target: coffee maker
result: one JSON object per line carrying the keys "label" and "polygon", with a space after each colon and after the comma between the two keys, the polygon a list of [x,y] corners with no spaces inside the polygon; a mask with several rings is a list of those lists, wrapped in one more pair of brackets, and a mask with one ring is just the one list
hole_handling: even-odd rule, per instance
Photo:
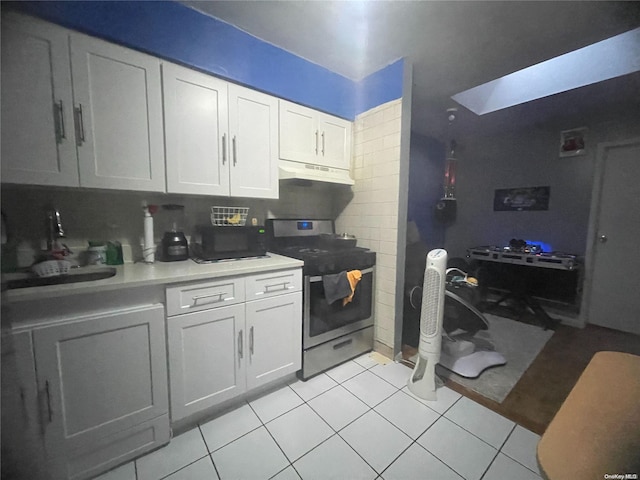
{"label": "coffee maker", "polygon": [[185,235],[182,230],[182,226],[184,223],[184,206],[175,204],[164,204],[161,209],[169,215],[171,226],[171,230],[165,232],[162,238],[161,245],[160,260],[165,262],[185,260],[189,258],[188,243]]}

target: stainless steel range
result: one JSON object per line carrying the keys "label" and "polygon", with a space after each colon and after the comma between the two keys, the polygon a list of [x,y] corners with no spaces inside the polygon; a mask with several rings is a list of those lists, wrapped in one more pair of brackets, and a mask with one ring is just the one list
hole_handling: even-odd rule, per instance
{"label": "stainless steel range", "polygon": [[[342,247],[340,239],[333,244],[326,242],[327,234],[335,234],[334,222],[330,220],[268,219],[266,224],[269,246],[269,250],[287,256],[303,260],[304,287],[303,292],[303,357],[300,377],[305,380],[332,367],[373,349],[373,304],[375,253],[365,248],[353,247]],[[341,300],[329,304],[326,299],[323,283],[323,276],[359,269],[363,275],[356,287],[352,301],[344,306]]]}

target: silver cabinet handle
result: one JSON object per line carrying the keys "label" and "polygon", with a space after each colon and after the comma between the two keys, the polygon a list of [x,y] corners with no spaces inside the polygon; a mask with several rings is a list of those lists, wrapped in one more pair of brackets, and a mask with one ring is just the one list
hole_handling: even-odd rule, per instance
{"label": "silver cabinet handle", "polygon": [[234,134],[232,141],[233,159],[233,165],[235,166],[237,163],[237,146],[236,137]]}
{"label": "silver cabinet handle", "polygon": [[322,152],[321,150],[323,157],[325,154],[325,132],[323,131],[321,136],[322,138]]}
{"label": "silver cabinet handle", "polygon": [[52,422],[52,413],[50,395],[49,382],[45,380],[45,386],[44,391],[40,390],[38,393],[38,402],[40,414],[40,428],[41,434],[45,434],[47,424]]}
{"label": "silver cabinet handle", "polygon": [[[205,295],[192,296],[193,303],[191,307],[201,306],[203,305],[217,303],[224,301],[226,299],[222,298],[226,295],[226,292],[220,292],[222,293],[217,293]],[[202,303],[198,305],[198,301],[203,299],[212,298],[217,296],[216,300],[210,302]]]}
{"label": "silver cabinet handle", "polygon": [[76,117],[77,141],[77,145],[80,146],[85,142],[85,135],[83,119],[83,112],[82,105],[80,104],[74,108],[75,117]]}
{"label": "silver cabinet handle", "polygon": [[271,288],[275,289],[275,287],[281,287],[276,289],[279,290],[286,290],[291,288],[287,286],[292,282],[286,281],[281,283],[269,285],[265,285],[264,288],[264,292],[262,293],[267,293],[272,292],[277,290],[270,290]]}
{"label": "silver cabinet handle", "polygon": [[240,361],[243,357],[243,332],[244,331],[240,330],[238,336],[238,360],[240,364]]}
{"label": "silver cabinet handle", "polygon": [[227,157],[226,148],[226,132],[222,137],[222,164],[224,165],[226,161],[226,155]]}
{"label": "silver cabinet handle", "polygon": [[59,102],[54,103],[54,105],[56,136],[57,143],[62,143],[62,140],[66,139],[66,135],[64,119],[63,103],[61,99]]}
{"label": "silver cabinet handle", "polygon": [[254,352],[254,328],[252,325],[250,328],[250,337],[249,341],[250,345],[250,355],[253,356]]}
{"label": "silver cabinet handle", "polygon": [[318,136],[319,132],[320,131],[316,130],[315,135],[315,150],[316,156],[318,153]]}
{"label": "silver cabinet handle", "polygon": [[48,422],[51,423],[52,421],[52,417],[51,400],[50,395],[49,384],[48,379],[45,383],[46,397],[47,404],[48,418]]}

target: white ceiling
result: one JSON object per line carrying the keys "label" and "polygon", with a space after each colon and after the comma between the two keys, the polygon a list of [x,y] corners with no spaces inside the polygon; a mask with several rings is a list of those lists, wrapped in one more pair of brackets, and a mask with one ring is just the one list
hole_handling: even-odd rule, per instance
{"label": "white ceiling", "polygon": [[[449,98],[454,94],[529,66],[640,26],[640,2],[567,1],[563,2],[535,1],[254,1],[183,1],[188,5],[238,27],[255,36],[356,81],[404,56],[413,64],[412,130],[427,135],[440,135],[446,123],[445,108],[457,105]],[[586,95],[569,92],[552,97],[480,117],[462,109],[459,121],[474,129],[509,127],[568,115],[567,106],[572,113],[580,112],[583,100],[585,112],[602,113],[602,104],[619,104],[623,108],[640,108],[640,74],[636,73],[598,86],[584,87]]]}

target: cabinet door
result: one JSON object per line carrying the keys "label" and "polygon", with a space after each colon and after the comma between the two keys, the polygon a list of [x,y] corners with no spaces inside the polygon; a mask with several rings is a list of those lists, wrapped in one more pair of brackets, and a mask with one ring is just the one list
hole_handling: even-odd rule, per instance
{"label": "cabinet door", "polygon": [[174,422],[243,393],[246,389],[244,369],[244,357],[246,353],[244,334],[244,305],[234,305],[167,318],[171,402],[171,415]]}
{"label": "cabinet door", "polygon": [[318,164],[330,167],[350,170],[351,164],[351,130],[352,132],[351,122],[332,116],[320,113],[318,127],[320,134]]}
{"label": "cabinet door", "polygon": [[319,149],[320,135],[317,126],[317,112],[311,109],[304,107],[283,100],[279,100],[279,123],[280,127],[279,136],[279,155],[280,159],[295,161],[299,162],[316,163]]}
{"label": "cabinet door", "polygon": [[[167,419],[168,403],[165,336],[164,331],[164,309],[162,305],[146,307],[84,317],[76,321],[35,330],[33,334],[38,386],[47,453],[50,458],[76,458],[64,467],[69,478],[92,468],[86,462],[89,457],[99,458],[102,464],[109,460],[94,451],[101,448],[107,439],[164,415]],[[122,448],[133,450],[140,450],[135,435]],[[138,440],[149,449],[160,445],[139,435]],[[123,456],[123,452],[116,449],[114,455]],[[107,447],[113,451],[114,441]]]}
{"label": "cabinet door", "polygon": [[229,122],[231,142],[231,155],[232,163],[230,180],[231,186],[231,196],[277,199],[279,190],[278,167],[278,100],[274,97],[235,85],[229,84]]}
{"label": "cabinet door", "polygon": [[165,120],[167,191],[173,193],[219,195],[229,195],[229,179],[227,109],[227,83],[223,81],[177,65],[163,63],[162,69],[163,81],[163,97]]}
{"label": "cabinet door", "polygon": [[246,307],[248,342],[247,388],[251,389],[270,382],[291,373],[295,372],[301,368],[302,344],[302,292],[298,292],[246,303]]}
{"label": "cabinet door", "polygon": [[80,185],[86,187],[155,191],[165,191],[164,143],[162,117],[160,66],[159,59],[93,38],[73,33],[71,37],[71,50],[74,105],[79,162]]}
{"label": "cabinet door", "polygon": [[78,186],[78,168],[73,123],[72,92],[67,30],[47,23],[10,13],[3,13],[2,19],[1,120],[1,132],[2,182],[29,184],[67,186]]}
{"label": "cabinet door", "polygon": [[2,475],[7,478],[45,478],[46,465],[38,415],[38,407],[36,373],[33,355],[31,332],[24,332],[15,334],[2,335],[1,389],[2,399]]}

